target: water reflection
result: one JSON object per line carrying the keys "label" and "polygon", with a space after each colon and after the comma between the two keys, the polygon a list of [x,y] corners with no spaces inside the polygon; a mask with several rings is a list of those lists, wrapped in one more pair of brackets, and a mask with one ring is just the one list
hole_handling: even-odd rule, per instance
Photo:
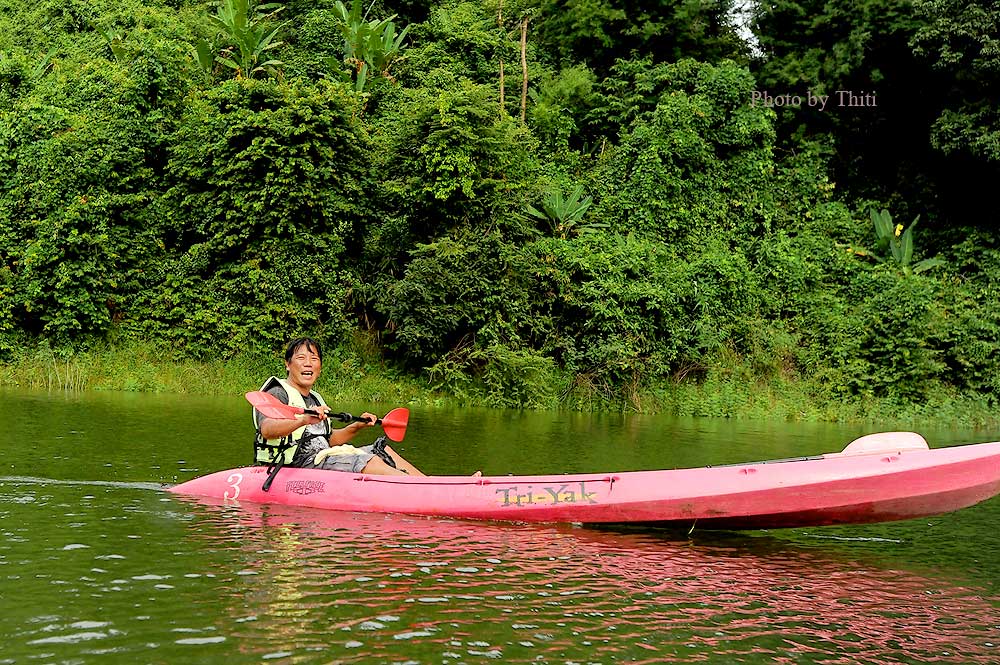
{"label": "water reflection", "polygon": [[255,572],[253,576],[233,576],[228,614],[242,648],[261,656],[261,645],[276,641],[290,654],[337,652],[338,662],[387,661],[408,658],[420,662],[446,662],[493,657],[513,662],[614,661],[628,658],[662,663],[664,659],[731,661],[738,658],[776,662],[918,662],[993,663],[998,660],[998,598],[983,596],[982,590],[943,582],[902,570],[885,569],[765,537],[681,539],[677,534],[637,533],[555,526],[505,525],[251,505],[227,506],[198,503],[190,527],[194,535],[238,558],[240,568]]}
{"label": "water reflection", "polygon": [[[5,462],[0,495],[0,663],[279,663],[670,662],[921,662],[1000,663],[1000,541],[993,526],[1000,520],[1000,499],[927,521],[741,535],[664,533],[641,530],[511,525],[186,502],[160,491],[160,485],[249,461],[248,407],[239,395],[222,398],[123,394],[25,395],[19,392],[0,399],[8,451],[29,442],[45,454],[15,456]],[[472,410],[436,411],[414,408],[404,453],[427,471],[453,474],[480,467],[486,474],[580,472],[693,466],[836,451],[865,429],[840,425],[771,424],[645,416]],[[932,445],[1000,439],[996,432],[924,432]],[[371,405],[342,405],[351,412]]]}

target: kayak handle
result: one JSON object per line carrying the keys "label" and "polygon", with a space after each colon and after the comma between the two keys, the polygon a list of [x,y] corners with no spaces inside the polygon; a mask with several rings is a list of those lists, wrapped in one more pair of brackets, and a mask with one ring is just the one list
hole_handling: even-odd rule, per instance
{"label": "kayak handle", "polygon": [[[448,480],[432,480],[433,476],[420,479],[419,484],[424,485],[459,485],[470,484],[479,485],[508,484],[512,482],[508,478],[500,477],[496,478],[482,477],[447,476]],[[414,477],[386,476],[364,474],[358,473],[354,479],[359,482],[412,483]],[[592,483],[605,482],[612,486],[622,478],[617,475],[609,475],[596,478],[573,478],[571,482],[579,482]]]}

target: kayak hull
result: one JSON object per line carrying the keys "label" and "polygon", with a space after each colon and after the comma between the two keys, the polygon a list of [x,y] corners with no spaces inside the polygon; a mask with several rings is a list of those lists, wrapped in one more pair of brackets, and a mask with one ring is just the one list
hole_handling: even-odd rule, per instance
{"label": "kayak hull", "polygon": [[979,503],[1000,493],[1000,442],[932,449],[867,450],[860,454],[839,453],[793,460],[780,460],[702,468],[593,474],[475,477],[440,476],[422,477],[377,476],[299,468],[281,468],[267,492],[261,489],[268,474],[264,467],[247,467],[218,471],[169,488],[174,493],[237,501],[306,506],[325,509],[524,522],[637,523],[710,529],[756,529],[868,523],[918,518],[950,512]]}

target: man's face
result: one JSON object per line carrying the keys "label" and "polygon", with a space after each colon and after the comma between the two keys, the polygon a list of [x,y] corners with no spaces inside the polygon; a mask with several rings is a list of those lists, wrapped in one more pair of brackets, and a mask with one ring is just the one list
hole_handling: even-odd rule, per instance
{"label": "man's face", "polygon": [[288,380],[305,395],[310,391],[321,370],[321,361],[314,347],[309,344],[302,344],[294,350],[291,359],[285,363],[288,374]]}

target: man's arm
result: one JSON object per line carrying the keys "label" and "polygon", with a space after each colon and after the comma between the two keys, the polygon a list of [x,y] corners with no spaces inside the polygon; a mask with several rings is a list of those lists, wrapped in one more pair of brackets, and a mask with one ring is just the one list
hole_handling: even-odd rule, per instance
{"label": "man's arm", "polygon": [[331,433],[329,438],[330,446],[335,446],[347,443],[353,439],[360,430],[373,426],[378,419],[375,415],[366,412],[362,414],[364,421],[355,421],[350,423],[344,427],[339,429],[334,429]]}
{"label": "man's arm", "polygon": [[276,439],[284,437],[290,434],[301,426],[321,422],[324,418],[303,414],[298,414],[293,420],[263,418],[260,425],[260,430],[261,434],[264,439]]}

